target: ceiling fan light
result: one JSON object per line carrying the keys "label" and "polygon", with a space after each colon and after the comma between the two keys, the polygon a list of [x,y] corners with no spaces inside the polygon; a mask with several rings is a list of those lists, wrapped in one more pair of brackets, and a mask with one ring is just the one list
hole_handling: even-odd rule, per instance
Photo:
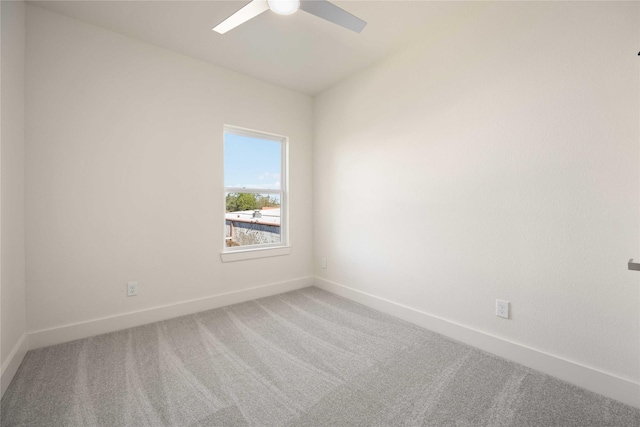
{"label": "ceiling fan light", "polygon": [[267,0],[268,5],[271,10],[276,13],[282,15],[290,15],[294,13],[299,9],[300,5],[300,0]]}

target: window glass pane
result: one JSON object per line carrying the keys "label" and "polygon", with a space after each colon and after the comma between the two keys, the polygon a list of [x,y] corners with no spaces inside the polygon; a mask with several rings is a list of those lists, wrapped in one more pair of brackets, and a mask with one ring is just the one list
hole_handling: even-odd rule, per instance
{"label": "window glass pane", "polygon": [[224,133],[224,187],[268,189],[280,190],[281,186],[281,157],[282,143],[275,141],[230,133]]}
{"label": "window glass pane", "polygon": [[281,194],[232,193],[226,192],[225,237],[226,247],[281,243]]}

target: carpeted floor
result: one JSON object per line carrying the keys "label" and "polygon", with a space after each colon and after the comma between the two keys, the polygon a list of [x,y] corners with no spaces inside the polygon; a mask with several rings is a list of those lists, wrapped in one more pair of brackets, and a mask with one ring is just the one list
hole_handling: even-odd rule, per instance
{"label": "carpeted floor", "polygon": [[416,426],[640,426],[640,411],[488,354],[315,288],[306,289],[29,352],[1,402],[1,426]]}

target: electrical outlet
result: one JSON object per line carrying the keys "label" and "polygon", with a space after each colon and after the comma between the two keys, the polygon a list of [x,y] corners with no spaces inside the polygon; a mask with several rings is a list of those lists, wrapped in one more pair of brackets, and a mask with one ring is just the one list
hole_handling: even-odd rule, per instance
{"label": "electrical outlet", "polygon": [[327,260],[326,258],[322,258],[321,261],[321,267],[324,269],[328,268],[327,267]]}
{"label": "electrical outlet", "polygon": [[137,296],[138,292],[138,282],[128,282],[127,285],[127,296]]}
{"label": "electrical outlet", "polygon": [[509,304],[511,304],[507,301],[501,300],[496,299],[496,316],[504,318],[509,319]]}

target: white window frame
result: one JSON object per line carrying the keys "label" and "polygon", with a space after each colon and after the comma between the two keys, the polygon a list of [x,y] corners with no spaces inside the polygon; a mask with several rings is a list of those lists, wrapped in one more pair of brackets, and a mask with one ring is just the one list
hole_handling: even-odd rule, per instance
{"label": "white window frame", "polygon": [[[228,125],[224,125],[223,134],[223,183],[224,181],[224,140],[227,133],[254,138],[279,142],[281,146],[280,190],[257,188],[224,187],[222,195],[222,210],[226,214],[226,194],[231,193],[242,193],[280,195],[280,231],[281,241],[277,243],[262,244],[230,247],[226,247],[226,238],[223,238],[221,258],[223,262],[237,261],[249,259],[283,255],[289,254],[291,249],[289,245],[289,207],[288,174],[289,164],[288,160],[289,138],[285,136]],[[223,224],[223,236],[226,236],[226,218]]]}

